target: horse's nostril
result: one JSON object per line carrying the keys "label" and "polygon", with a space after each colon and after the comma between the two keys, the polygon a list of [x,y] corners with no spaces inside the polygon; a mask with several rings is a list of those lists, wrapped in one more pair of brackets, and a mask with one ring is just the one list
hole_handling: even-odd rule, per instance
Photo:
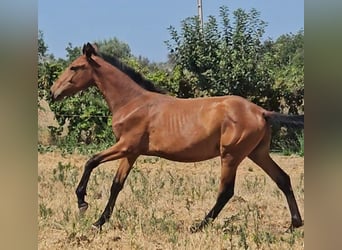
{"label": "horse's nostril", "polygon": [[50,92],[52,101],[57,101],[59,95],[55,93],[53,93],[52,91]]}
{"label": "horse's nostril", "polygon": [[52,91],[50,91],[50,93],[52,101],[55,101],[55,99],[54,95]]}

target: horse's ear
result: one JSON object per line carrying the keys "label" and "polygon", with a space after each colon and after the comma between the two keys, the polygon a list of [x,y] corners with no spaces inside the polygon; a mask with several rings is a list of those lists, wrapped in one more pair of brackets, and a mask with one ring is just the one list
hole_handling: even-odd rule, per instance
{"label": "horse's ear", "polygon": [[83,56],[86,52],[86,44],[84,44],[82,50],[82,51]]}
{"label": "horse's ear", "polygon": [[94,50],[94,54],[96,55],[100,54],[98,53],[99,49],[98,51],[98,45],[95,43],[93,43],[92,46]]}
{"label": "horse's ear", "polygon": [[82,53],[85,54],[87,58],[91,58],[92,55],[97,55],[97,52],[98,50],[96,45],[93,45],[88,42],[88,43],[83,46]]}

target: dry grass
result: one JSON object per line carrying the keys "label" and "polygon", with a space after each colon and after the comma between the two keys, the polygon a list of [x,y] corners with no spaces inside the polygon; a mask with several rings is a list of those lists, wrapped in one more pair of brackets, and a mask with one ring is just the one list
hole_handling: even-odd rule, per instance
{"label": "dry grass", "polygon": [[[38,154],[38,193],[39,197],[38,214],[39,233],[38,238],[39,249],[304,249],[304,227],[289,233],[284,233],[290,223],[290,217],[285,198],[268,176],[250,161],[246,159],[239,168],[236,183],[235,194],[212,225],[203,232],[192,234],[188,230],[192,223],[204,217],[214,204],[216,198],[220,171],[218,159],[193,164],[182,164],[151,157],[139,158],[124,187],[118,198],[114,212],[109,222],[105,224],[101,233],[91,231],[91,225],[102,212],[108,199],[110,187],[118,162],[106,163],[94,170],[89,182],[87,200],[90,206],[84,217],[79,217],[76,199],[74,191],[78,183],[87,157],[79,155],[62,155],[58,153]],[[293,187],[302,216],[304,218],[304,158],[274,155],[273,157],[291,177]]]}

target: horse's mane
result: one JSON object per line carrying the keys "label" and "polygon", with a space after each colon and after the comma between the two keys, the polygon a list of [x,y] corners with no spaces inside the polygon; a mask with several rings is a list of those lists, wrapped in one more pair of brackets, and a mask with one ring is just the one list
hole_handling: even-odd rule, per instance
{"label": "horse's mane", "polygon": [[110,56],[105,54],[101,54],[98,56],[100,56],[106,61],[114,66],[127,75],[136,83],[143,88],[149,91],[164,94],[168,93],[164,90],[156,86],[153,82],[149,80],[144,78],[141,73],[137,72],[136,70],[122,62],[114,56]]}

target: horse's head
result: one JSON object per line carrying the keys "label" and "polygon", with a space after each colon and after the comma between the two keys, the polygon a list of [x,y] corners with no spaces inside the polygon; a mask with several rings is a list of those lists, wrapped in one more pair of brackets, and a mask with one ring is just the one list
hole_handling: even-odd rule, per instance
{"label": "horse's head", "polygon": [[93,76],[94,68],[99,66],[92,57],[97,55],[97,48],[89,43],[83,46],[83,54],[73,61],[64,71],[54,83],[51,88],[52,100],[60,100],[66,96],[70,96],[80,91],[85,89],[94,84],[94,78]]}

